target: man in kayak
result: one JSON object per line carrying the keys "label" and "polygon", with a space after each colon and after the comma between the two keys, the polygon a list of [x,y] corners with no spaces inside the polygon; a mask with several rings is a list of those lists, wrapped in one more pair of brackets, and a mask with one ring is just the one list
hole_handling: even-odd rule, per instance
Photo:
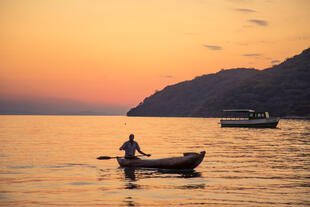
{"label": "man in kayak", "polygon": [[132,134],[130,134],[129,139],[129,141],[125,142],[120,148],[120,150],[125,150],[125,158],[132,159],[137,158],[135,157],[135,153],[136,149],[140,154],[150,157],[148,156],[152,156],[149,154],[147,154],[141,151],[139,146],[137,142],[135,141],[134,140],[134,135]]}

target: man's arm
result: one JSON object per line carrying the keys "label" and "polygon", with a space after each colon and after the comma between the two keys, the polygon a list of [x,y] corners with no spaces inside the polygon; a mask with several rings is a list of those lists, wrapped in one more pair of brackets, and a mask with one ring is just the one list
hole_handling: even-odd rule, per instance
{"label": "man's arm", "polygon": [[118,149],[120,150],[124,150],[127,142],[126,142]]}
{"label": "man's arm", "polygon": [[151,157],[151,154],[147,154],[141,151],[138,143],[136,142],[135,141],[136,145],[136,150],[141,154],[149,157],[150,155]]}
{"label": "man's arm", "polygon": [[151,154],[147,154],[141,151],[138,143],[136,141],[136,147],[137,151],[141,154],[149,157],[150,155],[151,157]]}
{"label": "man's arm", "polygon": [[143,152],[139,149],[137,151],[141,154],[149,157],[150,155],[151,157],[151,154],[147,154]]}

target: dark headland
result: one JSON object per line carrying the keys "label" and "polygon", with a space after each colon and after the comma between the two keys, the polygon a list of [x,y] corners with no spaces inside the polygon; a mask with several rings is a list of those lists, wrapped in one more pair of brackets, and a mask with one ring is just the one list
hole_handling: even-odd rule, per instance
{"label": "dark headland", "polygon": [[222,70],[214,74],[210,74],[199,76],[192,80],[182,82],[168,86],[163,89],[144,99],[139,105],[127,112],[127,116],[150,116],[173,117],[219,117],[223,109],[242,108],[250,108],[259,111],[267,111],[271,112],[272,116],[289,117],[310,117],[310,47],[300,54],[286,60],[280,64],[267,69],[261,70],[242,68]]}

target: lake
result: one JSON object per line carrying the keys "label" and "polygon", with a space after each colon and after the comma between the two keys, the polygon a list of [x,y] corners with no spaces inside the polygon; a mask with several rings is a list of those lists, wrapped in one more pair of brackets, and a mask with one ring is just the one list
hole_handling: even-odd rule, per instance
{"label": "lake", "polygon": [[[0,206],[7,206],[173,206],[310,206],[310,120],[280,120],[277,129],[220,128],[219,119],[211,118],[165,118],[110,116],[0,116]],[[152,154],[151,158],[161,158],[175,156],[181,156],[183,152],[199,152],[205,150],[206,155],[203,161],[196,169],[183,171],[171,170],[120,168],[116,160],[96,160],[97,156],[121,156],[125,153],[118,148],[127,140],[130,133],[133,133],[143,152]]]}

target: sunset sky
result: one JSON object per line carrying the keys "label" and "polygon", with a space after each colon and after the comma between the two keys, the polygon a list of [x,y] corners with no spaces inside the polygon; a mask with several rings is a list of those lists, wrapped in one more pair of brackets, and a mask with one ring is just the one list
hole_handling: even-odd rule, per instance
{"label": "sunset sky", "polygon": [[290,57],[298,54],[310,46],[310,0],[305,0],[0,0],[0,104],[2,112],[26,111],[56,113],[91,111],[109,114],[124,114],[148,96],[168,85],[191,79],[204,74],[214,73],[224,69],[243,67],[263,69],[279,63]]}

